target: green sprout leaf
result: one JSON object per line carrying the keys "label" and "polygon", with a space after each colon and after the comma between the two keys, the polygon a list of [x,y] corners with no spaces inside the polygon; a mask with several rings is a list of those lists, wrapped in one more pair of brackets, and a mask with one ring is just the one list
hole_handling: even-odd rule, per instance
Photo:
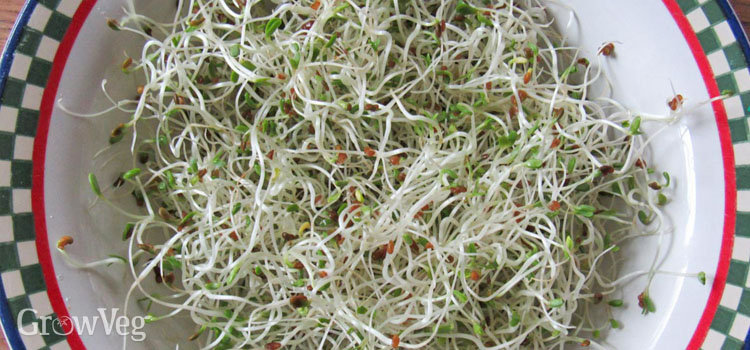
{"label": "green sprout leaf", "polygon": [[131,223],[127,223],[125,226],[125,230],[124,228],[122,235],[122,240],[125,241],[131,237],[132,235],[135,224]]}
{"label": "green sprout leaf", "polygon": [[338,201],[341,195],[341,191],[337,190],[337,191],[330,195],[327,199],[327,201],[329,204]]}
{"label": "green sprout leaf", "polygon": [[273,34],[282,24],[282,20],[278,18],[274,18],[268,21],[265,27],[265,35],[266,39],[270,41]]}
{"label": "green sprout leaf", "polygon": [[453,331],[453,326],[449,324],[444,324],[437,327],[437,333],[440,334],[445,334],[449,333]]}
{"label": "green sprout leaf", "polygon": [[511,318],[509,324],[512,327],[514,327],[518,325],[519,324],[521,319],[519,314],[514,310],[513,312],[512,310]]}
{"label": "green sprout leaf", "polygon": [[639,210],[637,215],[639,220],[642,224],[647,225],[651,222],[651,220],[650,216],[643,211],[641,210]]}
{"label": "green sprout leaf", "polygon": [[620,327],[620,323],[616,320],[614,319],[610,319],[609,321],[612,328],[615,329],[619,328]]}
{"label": "green sprout leaf", "polygon": [[133,178],[141,173],[141,169],[139,168],[134,168],[124,173],[122,176],[123,179],[128,180]]}
{"label": "green sprout leaf", "polygon": [[249,127],[247,125],[243,124],[240,124],[235,127],[235,131],[240,132],[238,133],[244,134],[248,132],[249,131]]}
{"label": "green sprout leaf", "polygon": [[468,297],[463,293],[457,290],[453,290],[453,295],[458,299],[460,304],[466,303],[468,301]]}
{"label": "green sprout leaf", "polygon": [[479,336],[483,336],[484,334],[484,332],[480,324],[476,323],[474,323],[473,326],[473,330],[475,334]]}
{"label": "green sprout leaf", "polygon": [[476,13],[477,11],[476,9],[462,0],[459,0],[456,6],[456,12],[463,15],[468,15]]}
{"label": "green sprout leaf", "polygon": [[665,205],[668,201],[668,199],[664,194],[660,193],[657,196],[657,204],[660,205]]}
{"label": "green sprout leaf", "polygon": [[587,205],[582,205],[575,208],[574,211],[575,214],[589,218],[593,217],[596,210],[593,206]]}
{"label": "green sprout leaf", "polygon": [[665,171],[663,174],[662,174],[665,179],[666,183],[662,186],[667,187],[669,186],[671,182],[671,178],[669,173]]}
{"label": "green sprout leaf", "polygon": [[230,285],[233,283],[237,276],[241,267],[239,264],[232,269],[228,278],[226,281],[227,286],[228,285]]}
{"label": "green sprout leaf", "polygon": [[646,314],[655,312],[656,308],[654,303],[647,292],[643,292],[639,296],[638,295],[639,305],[642,309],[642,314],[646,315]]}
{"label": "green sprout leaf", "polygon": [[412,238],[409,234],[404,234],[402,238],[403,238],[404,242],[408,245],[412,245],[414,242]]}
{"label": "green sprout leaf", "polygon": [[476,15],[478,22],[488,27],[492,27],[493,26],[493,22],[489,19],[483,15],[479,13],[476,14]]}
{"label": "green sprout leaf", "polygon": [[328,48],[332,47],[335,43],[338,37],[338,34],[336,33],[335,32],[324,46],[324,48]]}
{"label": "green sprout leaf", "polygon": [[576,158],[571,158],[568,162],[566,169],[567,173],[572,173],[575,168],[576,162],[577,162]]}
{"label": "green sprout leaf", "polygon": [[101,197],[102,195],[97,178],[96,177],[93,173],[89,173],[88,178],[89,183],[91,188],[93,192],[96,196]]}
{"label": "green sprout leaf", "polygon": [[534,43],[528,42],[527,45],[532,51],[533,55],[536,56],[539,54],[539,48]]}
{"label": "green sprout leaf", "polygon": [[177,270],[181,268],[181,262],[173,256],[167,256],[163,258],[162,263],[164,270],[168,271],[172,271]]}
{"label": "green sprout leaf", "polygon": [[238,57],[240,53],[240,48],[239,44],[236,44],[230,47],[230,52],[229,52],[231,57]]}
{"label": "green sprout leaf", "polygon": [[629,129],[629,134],[632,135],[637,135],[641,134],[640,130],[639,130],[641,122],[641,117],[637,115],[631,123]]}
{"label": "green sprout leaf", "polygon": [[537,158],[533,158],[525,162],[525,166],[528,168],[533,169],[539,169],[542,165],[543,164],[542,160],[536,159]]}
{"label": "green sprout leaf", "polygon": [[293,68],[293,69],[297,69],[299,65],[299,63],[301,59],[301,55],[299,45],[295,42],[293,45],[293,57],[289,59],[291,64]]}

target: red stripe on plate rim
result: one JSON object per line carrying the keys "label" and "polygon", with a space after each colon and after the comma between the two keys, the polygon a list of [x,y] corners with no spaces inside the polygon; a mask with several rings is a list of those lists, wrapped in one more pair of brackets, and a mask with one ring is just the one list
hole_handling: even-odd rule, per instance
{"label": "red stripe on plate rim", "polygon": [[[32,210],[34,214],[37,251],[47,287],[47,292],[53,309],[59,318],[70,317],[59,287],[51,258],[49,243],[46,227],[44,199],[44,168],[49,124],[62,74],[73,46],[81,29],[97,0],[83,0],[76,12],[54,58],[53,66],[41,101],[39,122],[33,151],[32,200]],[[719,261],[709,298],[698,325],[688,345],[686,350],[698,350],[704,341],[724,290],[733,246],[736,211],[736,185],[733,150],[727,116],[722,101],[714,101],[712,104],[719,133],[724,170],[725,190],[725,217]],[[678,26],[692,53],[700,71],[710,97],[719,96],[718,86],[707,58],[690,24],[675,0],[663,0],[664,4]],[[71,323],[67,340],[73,350],[82,350],[86,348]]]}
{"label": "red stripe on plate rim", "polygon": [[[733,247],[736,215],[736,185],[734,155],[727,115],[722,100],[717,100],[712,103],[719,134],[724,171],[725,218],[719,260],[710,294],[702,315],[687,347],[688,350],[698,350],[704,342],[724,291]],[[718,97],[720,93],[712,69],[699,41],[691,25],[675,0],[664,0],[663,2],[672,16],[683,35],[694,57],[711,98]]]}
{"label": "red stripe on plate rim", "polygon": [[[44,201],[44,169],[46,154],[46,148],[51,115],[54,108],[55,100],[62,75],[70,53],[84,23],[96,3],[96,0],[83,0],[76,11],[55,55],[52,68],[41,100],[39,121],[35,139],[32,160],[33,165],[32,184],[32,211],[34,215],[37,252],[47,288],[47,293],[53,310],[59,319],[69,319],[70,315],[65,304],[64,300],[57,282],[55,271],[52,263],[46,225],[46,217]],[[62,324],[63,329],[67,335],[67,340],[71,348],[75,350],[83,350],[85,347],[72,322],[67,322],[68,327]]]}

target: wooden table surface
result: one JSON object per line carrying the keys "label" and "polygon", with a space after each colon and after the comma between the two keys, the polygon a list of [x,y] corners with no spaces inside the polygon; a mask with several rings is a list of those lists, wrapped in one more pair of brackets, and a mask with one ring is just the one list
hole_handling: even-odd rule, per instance
{"label": "wooden table surface", "polygon": [[[0,0],[0,47],[3,47],[17,15],[21,8],[25,0]],[[745,29],[745,31],[750,33],[750,0],[733,0],[731,1]],[[5,343],[3,334],[0,330],[0,350],[8,350],[8,347]]]}

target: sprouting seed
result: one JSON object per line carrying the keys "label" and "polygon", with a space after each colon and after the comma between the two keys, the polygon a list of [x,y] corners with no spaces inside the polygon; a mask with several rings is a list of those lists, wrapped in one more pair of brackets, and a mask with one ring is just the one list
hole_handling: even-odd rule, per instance
{"label": "sprouting seed", "polygon": [[614,52],[615,48],[614,43],[611,43],[611,42],[604,45],[600,48],[599,53],[600,54],[604,56],[610,56],[615,53]]}
{"label": "sprouting seed", "polygon": [[300,308],[305,307],[309,305],[309,303],[308,299],[304,295],[299,294],[292,296],[290,299],[290,304],[295,308]]}
{"label": "sprouting seed", "polygon": [[158,210],[158,214],[162,219],[166,220],[170,220],[171,218],[171,216],[168,211],[165,207],[160,207]]}
{"label": "sprouting seed", "polygon": [[474,270],[472,270],[470,274],[470,279],[473,281],[479,281],[479,280],[481,277],[478,271]]}
{"label": "sprouting seed", "polygon": [[61,250],[65,250],[65,247],[73,243],[74,243],[74,239],[70,236],[66,235],[62,237],[57,241],[57,248]]}
{"label": "sprouting seed", "polygon": [[204,325],[202,326],[201,326],[199,330],[191,335],[192,336],[188,337],[188,341],[193,341],[197,339],[206,329],[206,326]]}
{"label": "sprouting seed", "polygon": [[190,21],[189,24],[192,27],[197,27],[201,25],[205,20],[205,18],[203,17],[201,17]]}
{"label": "sprouting seed", "polygon": [[676,94],[668,103],[669,108],[673,111],[675,111],[680,108],[683,104],[683,100],[684,100],[683,96],[680,94]]}
{"label": "sprouting seed", "polygon": [[642,314],[646,314],[655,312],[656,310],[655,305],[649,295],[648,292],[645,291],[640,294],[639,294],[637,298],[638,300],[638,304],[642,309]]}
{"label": "sprouting seed", "polygon": [[139,249],[149,253],[150,254],[156,254],[155,248],[152,244],[142,243],[137,244],[137,245]]}
{"label": "sprouting seed", "polygon": [[123,231],[122,236],[122,240],[125,241],[131,237],[133,233],[134,227],[135,225],[132,223],[127,223],[124,230]]}
{"label": "sprouting seed", "polygon": [[120,141],[124,136],[125,125],[123,124],[119,124],[118,126],[114,128],[112,132],[110,134],[109,142],[110,144],[114,144]]}
{"label": "sprouting seed", "polygon": [[129,57],[125,59],[121,65],[121,70],[126,73],[127,73],[129,68],[132,64],[133,63],[133,59]]}
{"label": "sprouting seed", "polygon": [[115,19],[111,18],[107,18],[106,23],[109,28],[115,31],[120,31],[120,26],[119,22]]}
{"label": "sprouting seed", "polygon": [[533,70],[532,68],[529,68],[524,75],[523,80],[524,84],[528,84],[531,81]]}

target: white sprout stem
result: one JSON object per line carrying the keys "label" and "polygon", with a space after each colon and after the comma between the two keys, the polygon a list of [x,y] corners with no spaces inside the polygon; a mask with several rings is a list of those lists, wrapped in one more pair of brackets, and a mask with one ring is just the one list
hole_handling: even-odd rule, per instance
{"label": "white sprout stem", "polygon": [[[660,207],[671,188],[646,165],[650,140],[639,133],[640,120],[668,123],[680,117],[681,110],[666,117],[634,114],[609,97],[591,98],[591,86],[606,77],[596,63],[578,62],[581,52],[552,29],[552,20],[538,1],[364,0],[294,0],[275,5],[268,1],[180,0],[173,23],[159,23],[139,15],[129,1],[121,27],[146,39],[142,52],[125,70],[142,80],[138,99],[112,103],[112,107],[89,118],[133,105],[131,121],[113,132],[113,143],[127,133],[136,173],[125,180],[149,215],[126,214],[135,221],[129,247],[130,269],[135,282],[129,290],[168,310],[150,322],[187,313],[202,332],[199,340],[205,350],[283,345],[285,349],[389,348],[397,342],[402,348],[561,349],[568,343],[585,341],[602,328],[591,319],[599,300],[612,297],[623,278],[617,279],[618,244],[634,237],[657,233],[661,248],[665,222]],[[661,255],[657,253],[647,274],[650,283]],[[144,282],[153,273],[163,283],[156,288]],[[135,263],[137,253],[151,258]],[[591,339],[592,348],[603,348]]]}

